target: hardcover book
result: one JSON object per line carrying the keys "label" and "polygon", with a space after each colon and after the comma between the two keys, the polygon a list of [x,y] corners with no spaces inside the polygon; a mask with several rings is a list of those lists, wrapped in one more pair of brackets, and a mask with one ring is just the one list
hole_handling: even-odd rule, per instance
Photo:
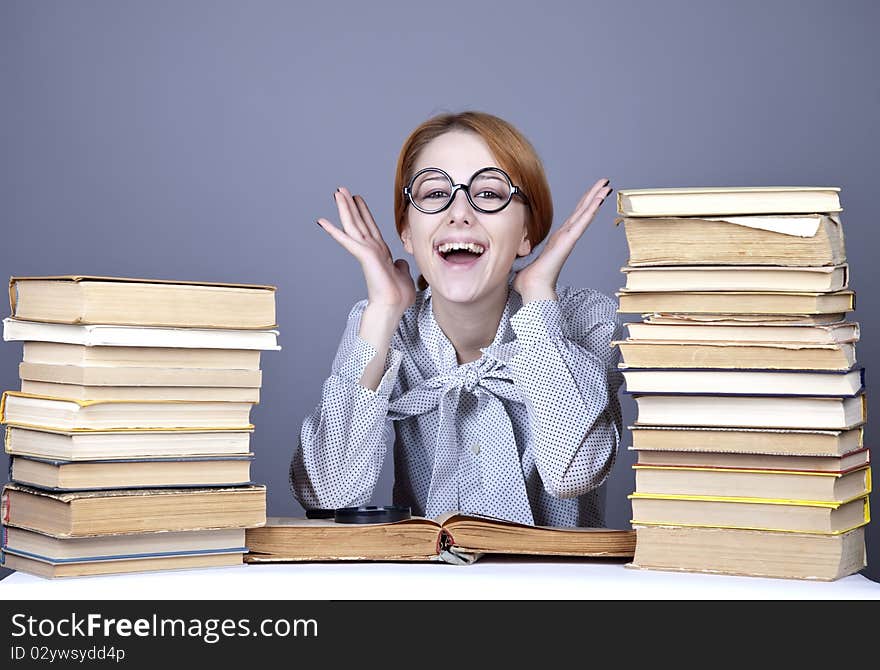
{"label": "hardcover book", "polygon": [[236,403],[258,403],[260,399],[260,388],[256,387],[184,386],[100,386],[34,381],[23,379],[20,385],[21,393],[34,396],[54,397],[77,401],[174,401],[185,402],[212,401]]}
{"label": "hardcover book", "polygon": [[10,526],[4,526],[2,554],[4,567],[48,578],[206,567],[222,567],[242,565],[245,551],[245,528],[113,535],[79,538],[57,538]]}
{"label": "hardcover book", "polygon": [[275,323],[275,286],[78,275],[13,277],[9,281],[10,316],[16,319],[54,323],[240,329],[274,329]]}
{"label": "hardcover book", "polygon": [[830,535],[735,529],[676,526],[636,526],[637,539],[635,555],[628,568],[679,571],[805,580],[832,581],[858,572],[867,565],[864,526],[842,533]]}
{"label": "hardcover book", "polygon": [[101,367],[131,367],[143,369],[145,374],[149,374],[151,368],[214,369],[259,370],[261,351],[241,349],[121,346],[90,346],[75,344],[35,341],[24,341],[22,362],[37,364]]}
{"label": "hardcover book", "polygon": [[840,187],[793,186],[705,187],[683,187],[624,189],[617,191],[618,212],[626,216],[656,217],[661,216],[680,216],[687,217],[708,215],[713,216],[729,215],[794,214],[832,213],[842,211],[839,194]]}
{"label": "hardcover book", "polygon": [[28,395],[20,392],[5,391],[0,400],[0,422],[18,426],[75,432],[84,430],[183,429],[195,429],[202,430],[216,428],[247,430],[253,427],[249,419],[252,403],[201,401],[163,401],[107,400],[86,401]]}
{"label": "hardcover book", "polygon": [[251,464],[254,455],[240,456],[210,456],[178,458],[122,459],[92,461],[65,461],[14,455],[10,462],[10,479],[15,482],[43,489],[63,491],[133,488],[229,486],[251,484]]}
{"label": "hardcover book", "polygon": [[626,385],[626,391],[632,393],[681,393],[731,395],[769,395],[854,396],[864,391],[864,367],[856,367],[848,371],[780,370],[753,369],[673,368],[621,368]]}
{"label": "hardcover book", "polygon": [[637,408],[637,424],[683,426],[767,428],[848,429],[863,424],[867,417],[866,394],[844,397],[719,395],[633,393]]}
{"label": "hardcover book", "polygon": [[6,454],[70,461],[84,461],[108,459],[228,455],[245,455],[249,453],[252,430],[223,430],[201,431],[180,430],[130,431],[103,431],[71,432],[40,430],[7,425],[4,442]]}
{"label": "hardcover book", "polygon": [[627,339],[611,342],[620,349],[620,368],[682,368],[691,369],[696,367],[732,369],[813,370],[848,371],[857,364],[855,343],[814,344],[806,343],[741,342],[705,341],[699,342]]}
{"label": "hardcover book", "polygon": [[801,267],[839,265],[846,262],[846,250],[840,217],[836,215],[818,214],[807,215],[715,217],[638,217],[628,216],[617,221],[622,221],[629,249],[628,266],[688,265],[761,265]]}
{"label": "hardcover book", "polygon": [[860,339],[859,323],[845,320],[829,324],[791,323],[781,323],[777,321],[745,322],[721,317],[706,321],[650,315],[642,321],[623,323],[627,330],[628,340],[638,340],[690,342],[711,341],[733,343],[806,343],[819,344],[854,343]]}
{"label": "hardcover book", "polygon": [[174,570],[244,566],[242,558],[243,552],[201,552],[184,554],[94,561],[55,563],[13,553],[7,551],[2,562],[2,567],[50,579],[73,577]]}
{"label": "hardcover book", "polygon": [[261,526],[266,523],[266,487],[262,485],[214,488],[185,488],[123,489],[96,491],[51,492],[15,483],[7,483],[2,491],[2,517],[5,524],[58,537],[81,537],[114,534]]}
{"label": "hardcover book", "polygon": [[664,452],[673,451],[700,452],[721,452],[737,454],[770,454],[813,457],[817,456],[840,457],[865,448],[863,441],[863,425],[847,430],[829,430],[796,428],[790,429],[682,426],[646,425],[628,425],[633,442],[632,447],[640,452],[651,450]]}
{"label": "hardcover book", "polygon": [[813,292],[748,291],[637,291],[622,289],[616,293],[619,300],[619,313],[671,312],[692,313],[763,314],[812,314],[845,313],[855,309],[855,291],[848,289],[825,293]]}
{"label": "hardcover book", "polygon": [[694,467],[704,467],[749,470],[774,470],[804,472],[827,472],[841,474],[864,467],[870,463],[870,451],[866,446],[838,455],[795,455],[772,453],[742,453],[715,451],[682,451],[639,449],[637,466]]}
{"label": "hardcover book", "polygon": [[834,502],[841,502],[871,493],[871,470],[868,465],[842,473],[760,469],[743,469],[708,466],[658,466],[634,464],[636,492],[643,494],[769,498]]}
{"label": "hardcover book", "polygon": [[227,553],[247,551],[245,541],[245,528],[239,528],[122,534],[74,538],[59,538],[12,526],[3,526],[2,550],[9,552],[55,563],[95,561],[201,552]]}
{"label": "hardcover book", "polygon": [[791,500],[775,498],[654,494],[635,492],[630,495],[633,517],[631,521],[633,526],[646,525],[716,527],[826,534],[839,534],[868,524],[870,520],[869,496],[865,495],[844,501]]}
{"label": "hardcover book", "polygon": [[19,377],[23,380],[87,386],[151,386],[234,387],[260,388],[262,380],[261,370],[209,368],[153,367],[66,365],[39,363],[23,361],[19,364]]}
{"label": "hardcover book", "polygon": [[848,286],[848,265],[842,264],[836,266],[800,267],[731,265],[673,266],[625,266],[620,269],[625,278],[625,289],[631,291],[768,291],[791,292],[832,292],[842,290]]}
{"label": "hardcover book", "polygon": [[9,317],[3,319],[3,337],[5,341],[48,342],[93,347],[107,347],[182,348],[244,350],[281,350],[278,340],[279,331],[275,329],[255,330],[182,327],[163,327],[93,324],[68,324],[31,321]]}

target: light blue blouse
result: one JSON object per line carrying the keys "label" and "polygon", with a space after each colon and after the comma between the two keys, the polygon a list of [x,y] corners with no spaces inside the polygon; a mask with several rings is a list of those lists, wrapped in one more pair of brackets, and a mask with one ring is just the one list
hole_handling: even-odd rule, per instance
{"label": "light blue blouse", "polygon": [[558,301],[542,300],[524,304],[512,287],[494,340],[478,360],[459,366],[453,346],[433,318],[430,287],[418,293],[414,304],[405,312],[391,342],[381,383],[374,392],[358,382],[376,350],[357,335],[366,299],[354,305],[316,409],[305,418],[290,466],[291,490],[304,508],[335,508],[369,504],[388,450],[393,444],[395,479],[393,501],[411,506],[415,515],[434,517],[452,510],[532,524],[554,526],[604,526],[600,487],[613,467],[623,429],[618,393],[623,378],[617,368],[620,353],[610,343],[622,336],[616,301],[595,290],[557,286]]}

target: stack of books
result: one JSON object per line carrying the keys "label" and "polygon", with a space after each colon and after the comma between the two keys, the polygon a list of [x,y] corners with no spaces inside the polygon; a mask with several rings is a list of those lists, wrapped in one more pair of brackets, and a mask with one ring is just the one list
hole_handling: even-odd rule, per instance
{"label": "stack of books", "polygon": [[616,342],[626,389],[637,405],[631,448],[637,452],[631,521],[637,533],[636,552],[630,567],[834,581],[866,566],[864,530],[869,521],[870,464],[862,436],[866,415],[865,371],[855,358],[860,326],[848,316],[855,308],[855,292],[850,290],[838,187],[746,187],[742,188],[678,188],[625,190],[618,192],[618,210],[629,248],[625,285],[617,292],[620,313],[640,314],[642,320],[625,324],[627,338]]}
{"label": "stack of books", "polygon": [[0,407],[11,471],[2,492],[3,563],[7,568],[49,577],[240,565],[247,550],[245,530],[266,523],[266,487],[251,480],[251,410],[258,401],[261,384],[260,351],[278,349],[273,286],[85,276],[11,277],[9,282],[11,315],[3,321],[4,340],[23,342],[19,389],[4,391]]}

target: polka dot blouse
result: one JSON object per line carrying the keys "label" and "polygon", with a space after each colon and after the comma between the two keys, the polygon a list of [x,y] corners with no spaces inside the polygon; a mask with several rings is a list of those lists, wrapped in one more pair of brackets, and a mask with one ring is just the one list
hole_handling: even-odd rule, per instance
{"label": "polka dot blouse", "polygon": [[323,384],[320,403],[304,420],[290,468],[291,491],[304,508],[333,508],[369,504],[389,448],[393,446],[395,476],[393,502],[411,506],[415,515],[434,517],[452,510],[533,524],[555,526],[604,526],[600,486],[613,468],[622,429],[618,391],[623,379],[617,368],[619,351],[609,343],[622,335],[616,301],[595,290],[558,286],[558,301],[540,300],[523,305],[520,295],[511,289],[494,341],[477,360],[459,366],[454,348],[433,317],[430,287],[418,293],[392,338],[381,383],[374,392],[358,382],[376,350],[357,335],[366,299],[353,306],[329,376]]}

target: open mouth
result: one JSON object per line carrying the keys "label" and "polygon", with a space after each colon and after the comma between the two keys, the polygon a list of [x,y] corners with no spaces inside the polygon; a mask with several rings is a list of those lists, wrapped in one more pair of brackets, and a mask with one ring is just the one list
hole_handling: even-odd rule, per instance
{"label": "open mouth", "polygon": [[436,251],[446,263],[463,266],[472,264],[478,260],[485,253],[486,249],[483,245],[471,242],[449,242],[441,244],[436,247]]}

